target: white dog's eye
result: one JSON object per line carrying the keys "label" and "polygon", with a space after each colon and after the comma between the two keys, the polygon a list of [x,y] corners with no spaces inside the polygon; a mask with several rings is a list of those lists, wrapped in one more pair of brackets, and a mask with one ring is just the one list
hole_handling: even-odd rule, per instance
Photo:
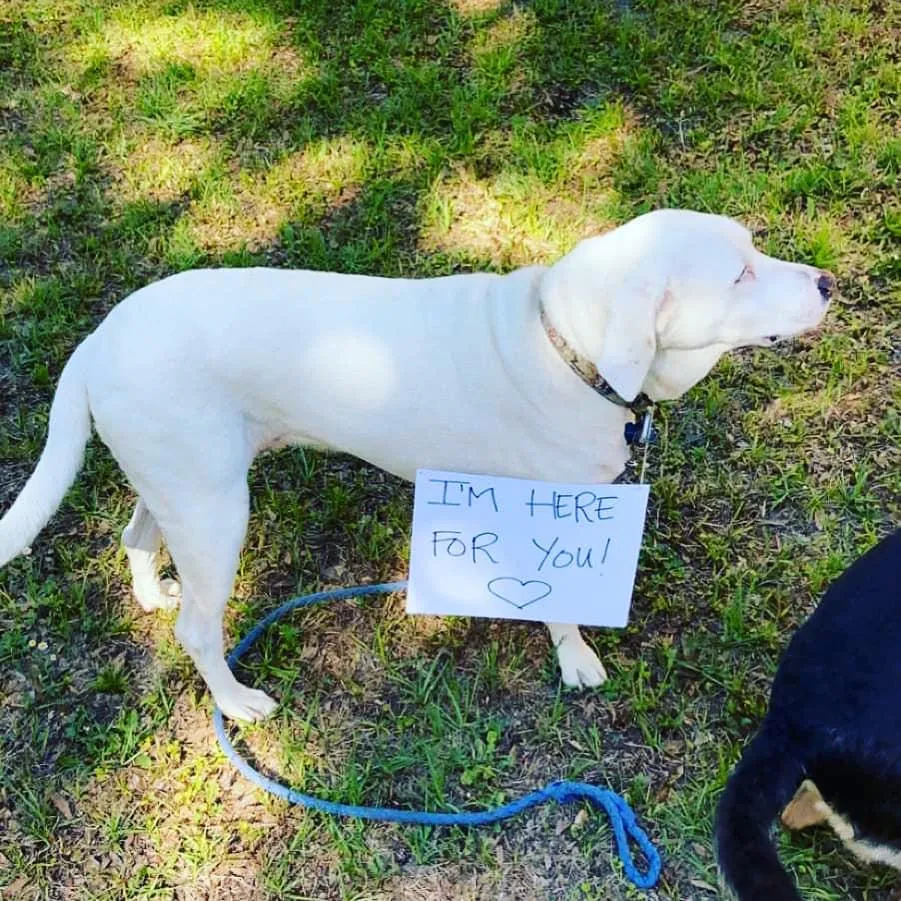
{"label": "white dog's eye", "polygon": [[749,265],[745,265],[740,274],[735,280],[735,284],[737,284],[748,281],[754,280],[756,277],[753,271]]}

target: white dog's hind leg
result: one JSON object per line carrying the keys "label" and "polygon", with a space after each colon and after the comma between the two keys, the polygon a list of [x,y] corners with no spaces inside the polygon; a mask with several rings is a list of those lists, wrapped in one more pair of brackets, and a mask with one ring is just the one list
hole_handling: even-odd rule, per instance
{"label": "white dog's hind leg", "polygon": [[183,597],[175,629],[176,638],[191,657],[210,690],[216,703],[228,718],[250,721],[262,719],[274,711],[277,703],[263,692],[241,684],[230,670],[224,658],[223,616],[231,591],[249,516],[249,500],[246,480],[230,488],[221,488],[214,494],[195,495],[178,511],[179,519],[172,521],[162,518],[165,539],[181,578]]}
{"label": "white dog's hind leg", "polygon": [[595,653],[582,637],[577,626],[569,624],[546,623],[556,650],[564,684],[571,687],[598,687],[607,680],[606,671]]}
{"label": "white dog's hind leg", "polygon": [[[174,634],[194,662],[223,713],[231,718],[253,721],[270,714],[277,704],[264,693],[240,684],[224,659],[223,615],[230,596],[249,517],[248,470],[255,451],[243,417],[227,402],[217,403],[217,396],[201,379],[170,385],[162,392],[157,383],[142,382],[137,375],[125,390],[118,385],[127,376],[114,374],[112,388],[101,381],[96,387],[93,408],[95,427],[149,510],[150,519],[137,512],[131,537],[139,549],[150,555],[156,550],[156,525],[160,530],[178,572],[182,588],[181,607]],[[149,558],[137,556],[146,573]]]}
{"label": "white dog's hind leg", "polygon": [[134,594],[142,608],[149,612],[157,609],[172,610],[179,604],[180,587],[174,579],[159,579],[159,552],[162,540],[162,534],[155,520],[143,500],[139,498],[132,517],[122,536],[122,540],[131,568]]}

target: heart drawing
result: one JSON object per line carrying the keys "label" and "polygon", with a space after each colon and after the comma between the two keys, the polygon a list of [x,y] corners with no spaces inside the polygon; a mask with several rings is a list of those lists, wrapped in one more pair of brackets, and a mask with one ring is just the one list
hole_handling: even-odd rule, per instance
{"label": "heart drawing", "polygon": [[487,586],[490,593],[514,607],[521,610],[551,594],[551,585],[543,581],[537,580],[530,580],[526,581],[511,577],[499,577],[490,581]]}

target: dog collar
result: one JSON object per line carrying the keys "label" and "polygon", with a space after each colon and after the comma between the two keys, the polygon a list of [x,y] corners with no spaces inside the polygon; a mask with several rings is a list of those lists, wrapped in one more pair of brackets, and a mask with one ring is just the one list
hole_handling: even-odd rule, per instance
{"label": "dog collar", "polygon": [[564,361],[580,379],[605,399],[632,412],[636,421],[626,424],[624,432],[625,442],[630,445],[646,445],[654,440],[652,421],[653,401],[643,392],[630,402],[621,397],[603,377],[593,363],[572,348],[550,321],[543,304],[539,302],[540,316],[544,330],[550,342]]}
{"label": "dog collar", "polygon": [[632,402],[624,400],[600,373],[594,364],[573,348],[552,324],[543,305],[539,303],[541,321],[545,332],[549,340],[564,361],[588,386],[607,400],[619,406],[629,409],[639,418],[653,403],[644,393],[639,394]]}
{"label": "dog collar", "polygon": [[622,398],[600,373],[594,364],[571,347],[550,321],[543,304],[539,302],[540,316],[543,328],[550,342],[564,361],[580,379],[602,397],[618,406],[628,409],[634,414],[635,421],[624,425],[624,439],[628,445],[646,446],[654,441],[655,433],[652,424],[653,402],[646,394],[640,393],[631,403]]}

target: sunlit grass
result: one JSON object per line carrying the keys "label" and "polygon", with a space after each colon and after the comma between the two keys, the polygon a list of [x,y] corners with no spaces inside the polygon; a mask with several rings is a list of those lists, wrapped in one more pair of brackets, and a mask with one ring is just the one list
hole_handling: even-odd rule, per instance
{"label": "sunlit grass", "polygon": [[203,251],[219,251],[244,247],[256,249],[276,241],[283,223],[309,220],[323,215],[329,208],[338,206],[342,200],[348,203],[359,190],[369,161],[370,151],[368,145],[347,137],[317,141],[300,151],[286,155],[269,166],[240,171],[237,177],[226,178],[221,170],[208,172],[208,178],[196,183],[193,199],[183,221],[187,236]]}
{"label": "sunlit grass", "polygon": [[7,224],[12,225],[20,222],[26,214],[30,203],[37,194],[30,181],[23,172],[24,167],[23,160],[10,153],[0,153],[0,216]]}
{"label": "sunlit grass", "polygon": [[84,38],[67,47],[65,57],[70,66],[80,62],[85,68],[114,66],[117,74],[136,81],[169,68],[178,68],[195,78],[206,79],[238,73],[266,72],[290,84],[309,73],[301,54],[287,42],[290,32],[284,21],[260,3],[246,13],[236,9],[205,9],[187,5],[169,12],[160,9],[159,4],[127,3],[112,8],[96,30],[88,30]]}
{"label": "sunlit grass", "polygon": [[479,178],[473,171],[462,166],[439,177],[432,186],[424,205],[422,246],[467,259],[490,259],[494,265],[524,265],[537,262],[550,263],[571,249],[579,239],[602,232],[618,221],[623,204],[613,176],[623,156],[635,148],[641,130],[621,105],[615,104],[592,111],[575,123],[562,123],[548,134],[527,126],[496,136],[497,143],[509,155],[513,166],[495,175]]}
{"label": "sunlit grass", "polygon": [[497,11],[505,6],[505,0],[451,0],[451,4],[456,11],[465,16],[478,16]]}
{"label": "sunlit grass", "polygon": [[112,167],[117,183],[116,198],[121,202],[146,201],[163,202],[176,200],[188,194],[205,172],[222,160],[222,153],[216,142],[205,136],[174,140],[147,133],[133,137],[126,147],[117,147],[111,159],[116,160]]}

